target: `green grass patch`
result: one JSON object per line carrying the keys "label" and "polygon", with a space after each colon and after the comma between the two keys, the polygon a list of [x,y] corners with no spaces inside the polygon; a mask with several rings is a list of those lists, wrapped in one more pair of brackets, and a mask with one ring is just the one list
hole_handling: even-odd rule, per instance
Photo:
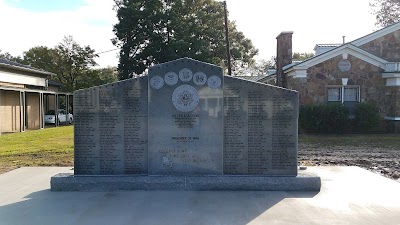
{"label": "green grass patch", "polygon": [[[63,127],[41,129],[43,130],[28,131],[21,133],[8,134],[0,136],[0,173],[6,172],[19,167],[26,166],[73,166],[73,150],[74,146],[73,137],[73,126],[61,126]],[[395,150],[400,150],[400,134],[356,134],[334,135],[311,135],[301,134],[299,137],[299,144],[309,144],[326,147],[344,146],[349,148],[367,146],[385,148]]]}
{"label": "green grass patch", "polygon": [[0,137],[0,173],[24,166],[73,166],[73,126],[61,126],[63,127],[48,128],[40,130],[29,131],[21,133],[17,133],[2,135]]}

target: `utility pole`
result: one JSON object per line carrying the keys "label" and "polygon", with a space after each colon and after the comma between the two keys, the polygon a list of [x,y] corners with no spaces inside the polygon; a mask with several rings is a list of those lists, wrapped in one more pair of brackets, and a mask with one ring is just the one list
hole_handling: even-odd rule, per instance
{"label": "utility pole", "polygon": [[231,63],[230,45],[229,40],[228,34],[229,34],[228,24],[227,11],[226,1],[223,2],[224,6],[224,10],[225,28],[225,33],[226,41],[227,51],[228,69],[228,75],[231,76],[232,76]]}

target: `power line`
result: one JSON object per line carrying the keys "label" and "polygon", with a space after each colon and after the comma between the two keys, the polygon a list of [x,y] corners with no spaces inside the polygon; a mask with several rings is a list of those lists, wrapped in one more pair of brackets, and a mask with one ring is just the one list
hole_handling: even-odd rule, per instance
{"label": "power line", "polygon": [[114,49],[108,50],[98,53],[96,53],[97,55],[109,52],[119,50],[119,48]]}

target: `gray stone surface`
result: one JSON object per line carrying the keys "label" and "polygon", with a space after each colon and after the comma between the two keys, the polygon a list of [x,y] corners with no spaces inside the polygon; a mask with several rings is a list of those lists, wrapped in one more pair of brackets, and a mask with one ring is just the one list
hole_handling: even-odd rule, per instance
{"label": "gray stone surface", "polygon": [[[223,118],[222,113],[223,107],[223,83],[222,68],[209,64],[185,58],[151,67],[149,69],[149,174],[153,175],[166,174],[208,174],[219,175],[223,173],[222,167],[223,131]],[[153,82],[164,82],[163,86],[159,87]],[[217,82],[215,85],[211,83],[214,78]]]}
{"label": "gray stone surface", "polygon": [[321,181],[320,177],[313,173],[305,172],[296,177],[285,177],[281,176],[277,177],[255,176],[250,175],[246,176],[222,176],[200,177],[187,177],[186,182],[186,190],[207,191],[320,191],[321,185]]}
{"label": "gray stone surface", "polygon": [[184,58],[149,68],[149,76],[141,77],[74,92],[75,141],[75,175],[128,175],[132,174],[153,175],[218,175],[297,176],[297,144],[298,92],[232,77],[223,76],[222,68],[187,58]]}
{"label": "gray stone surface", "polygon": [[297,177],[251,176],[226,176],[222,175],[204,176],[122,176],[75,176],[70,173],[64,173],[51,177],[51,191],[111,191],[134,190],[168,190],[191,191],[319,191],[321,186],[321,179],[315,174],[303,170]]}
{"label": "gray stone surface", "polygon": [[75,176],[70,173],[62,173],[52,177],[50,182],[51,182],[51,191],[113,191],[136,190],[185,190],[185,177],[172,176]]}
{"label": "gray stone surface", "polygon": [[288,175],[297,176],[297,171],[298,113],[298,93],[294,91],[231,77],[225,77],[224,90],[224,174],[237,174],[244,175],[248,174],[267,175]]}
{"label": "gray stone surface", "polygon": [[139,174],[147,174],[147,140],[148,136],[147,99],[148,94],[147,77],[141,77],[111,84],[95,87],[74,92],[74,163],[76,175]]}

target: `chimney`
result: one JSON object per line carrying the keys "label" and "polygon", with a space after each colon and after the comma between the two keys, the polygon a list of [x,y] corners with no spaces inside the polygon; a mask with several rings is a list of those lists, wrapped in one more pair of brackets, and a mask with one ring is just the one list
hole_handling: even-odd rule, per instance
{"label": "chimney", "polygon": [[287,86],[286,76],[283,71],[283,67],[292,63],[292,37],[293,31],[288,31],[290,32],[281,32],[277,37],[277,45],[276,66],[277,70],[276,72],[277,86],[283,87],[286,88]]}

